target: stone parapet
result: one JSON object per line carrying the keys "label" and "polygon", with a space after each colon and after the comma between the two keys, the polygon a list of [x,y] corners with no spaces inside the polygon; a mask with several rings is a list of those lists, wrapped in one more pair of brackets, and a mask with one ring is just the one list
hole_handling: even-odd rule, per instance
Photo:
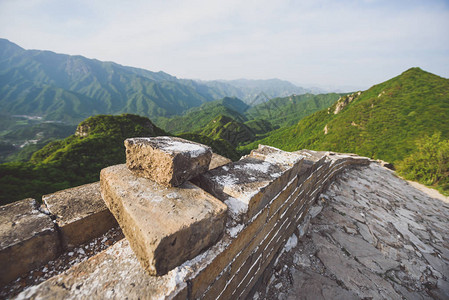
{"label": "stone parapet", "polygon": [[[218,241],[207,249],[161,276],[152,276],[138,265],[140,253],[134,249],[132,238],[116,244],[104,252],[74,267],[67,272],[51,279],[34,288],[24,292],[23,297],[34,299],[41,297],[54,296],[70,299],[78,298],[81,294],[93,299],[105,297],[118,299],[128,297],[155,299],[165,298],[186,299],[245,299],[258,282],[267,267],[276,259],[287,240],[303,221],[309,209],[323,189],[329,185],[335,175],[351,165],[368,165],[370,160],[356,156],[306,150],[289,153],[271,147],[261,146],[248,156],[235,163],[228,163],[204,173],[192,180],[196,184],[228,205],[228,215],[223,234]],[[146,193],[139,182],[142,179],[124,180],[127,186],[113,192],[123,198],[135,199],[126,205],[139,207],[139,202]],[[166,210],[161,218],[171,222],[168,215],[176,212],[173,207],[165,206]],[[111,170],[111,176],[126,178],[120,170]],[[163,198],[164,205],[169,205],[173,200]],[[113,189],[114,184],[106,184],[105,189]],[[117,209],[112,204],[111,209],[123,212],[125,208]],[[150,194],[153,199],[159,192]],[[154,225],[145,227],[150,230]],[[162,193],[172,193],[168,190]],[[56,290],[60,294],[53,294]]]}
{"label": "stone parapet", "polygon": [[69,249],[84,243],[101,235],[117,225],[115,220],[101,197],[100,190],[100,183],[96,182],[64,190],[51,194],[42,196],[43,201],[51,215],[54,216],[56,223],[60,229],[63,247]]}
{"label": "stone parapet", "polygon": [[31,270],[56,257],[60,252],[60,243],[56,229],[50,217],[38,210],[36,200],[28,198],[17,202],[0,207],[0,285],[4,285],[21,275]]}

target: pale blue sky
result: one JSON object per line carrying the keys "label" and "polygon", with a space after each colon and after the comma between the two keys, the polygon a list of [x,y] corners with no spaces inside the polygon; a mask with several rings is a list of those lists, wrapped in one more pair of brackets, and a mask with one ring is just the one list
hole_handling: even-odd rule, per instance
{"label": "pale blue sky", "polygon": [[253,79],[280,78],[299,84],[313,84],[327,86],[347,86],[365,88],[395,76],[411,67],[417,66],[444,77],[449,77],[449,0],[400,1],[390,0],[319,0],[297,1],[290,0],[254,1],[231,0],[223,1],[206,0],[186,1],[104,1],[82,0],[73,1],[53,0],[0,0],[0,37],[6,38],[27,49],[46,49],[61,53],[76,54],[156,71],[161,70],[181,78],[193,78],[206,80],[248,78]]}

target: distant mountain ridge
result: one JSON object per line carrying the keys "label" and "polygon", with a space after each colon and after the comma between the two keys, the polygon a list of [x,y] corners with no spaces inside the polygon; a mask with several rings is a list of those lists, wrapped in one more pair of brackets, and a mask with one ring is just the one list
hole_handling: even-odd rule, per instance
{"label": "distant mountain ridge", "polygon": [[263,103],[275,97],[284,97],[292,95],[297,95],[301,94],[312,93],[312,90],[299,87],[290,82],[274,78],[275,79],[255,80],[245,79],[227,80],[201,81],[206,85],[212,88],[219,89],[225,91],[228,96],[236,97],[241,99],[246,103],[251,106]]}
{"label": "distant mountain ridge", "polygon": [[168,117],[181,114],[187,110],[207,102],[229,96],[238,96],[248,103],[267,100],[266,97],[274,97],[290,93],[301,93],[303,89],[281,80],[254,81],[204,82],[178,78],[163,72],[153,72],[142,69],[124,66],[111,62],[104,62],[94,59],[55,53],[50,51],[26,50],[7,40],[0,38],[0,113],[10,115],[33,115],[40,116],[47,120],[57,120],[74,124],[90,116],[98,114],[109,114],[132,113],[143,115],[155,120],[159,117]]}

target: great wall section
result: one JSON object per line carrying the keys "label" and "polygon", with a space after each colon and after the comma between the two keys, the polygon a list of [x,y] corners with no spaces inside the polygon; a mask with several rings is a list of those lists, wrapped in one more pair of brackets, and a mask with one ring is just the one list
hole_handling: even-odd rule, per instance
{"label": "great wall section", "polygon": [[320,299],[402,299],[449,298],[449,205],[420,193],[376,162],[355,155],[305,150],[288,152],[263,145],[235,163],[214,154],[208,147],[176,138],[159,137],[126,140],[127,164],[113,166],[102,170],[99,182],[70,189],[44,196],[42,206],[31,198],[0,207],[0,272],[1,298],[34,299],[305,299],[311,296]]}

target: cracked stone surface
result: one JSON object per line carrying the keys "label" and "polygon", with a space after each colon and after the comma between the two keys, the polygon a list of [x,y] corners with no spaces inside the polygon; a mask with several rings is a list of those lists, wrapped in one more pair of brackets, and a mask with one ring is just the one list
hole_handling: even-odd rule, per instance
{"label": "cracked stone surface", "polygon": [[[284,248],[271,272],[252,297],[255,299],[449,299],[449,203],[429,196],[398,177],[393,172],[373,163],[370,166],[347,170],[324,192],[311,212],[322,211],[310,220],[310,224],[305,233],[300,234],[297,246],[288,251]],[[304,230],[303,226],[299,226],[297,234]]]}

